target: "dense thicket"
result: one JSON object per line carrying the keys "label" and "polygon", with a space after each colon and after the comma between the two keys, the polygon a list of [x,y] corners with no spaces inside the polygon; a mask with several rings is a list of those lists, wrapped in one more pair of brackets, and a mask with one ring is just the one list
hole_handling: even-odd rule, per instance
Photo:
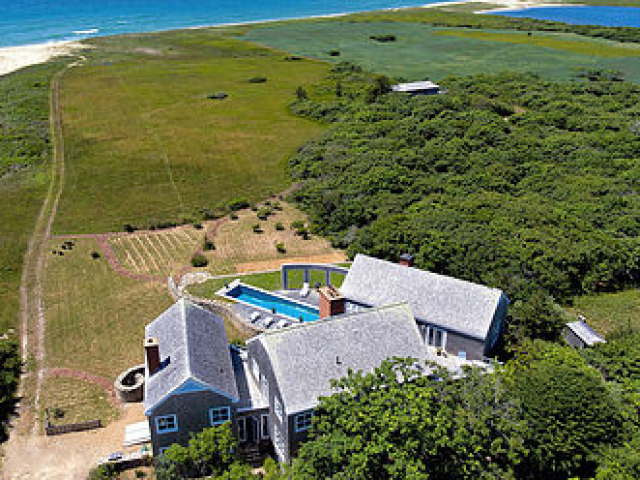
{"label": "dense thicket", "polygon": [[640,273],[640,198],[637,191],[640,184],[640,87],[624,82],[606,80],[554,83],[532,76],[510,74],[445,79],[446,94],[425,97],[383,93],[386,80],[366,75],[354,67],[339,65],[318,89],[307,93],[292,106],[296,113],[335,123],[324,136],[305,145],[290,159],[290,174],[302,185],[293,195],[309,214],[315,229],[352,253],[362,252],[393,260],[406,250],[415,254],[418,267],[503,288],[515,302],[512,311],[525,336],[553,338],[562,322],[553,302],[589,292],[613,290],[637,284]]}
{"label": "dense thicket", "polygon": [[602,38],[622,42],[640,42],[640,29],[631,27],[612,27],[593,25],[576,25],[559,22],[526,18],[521,18],[493,15],[481,15],[470,13],[447,12],[435,9],[407,9],[396,12],[370,12],[352,15],[351,19],[362,21],[377,21],[381,20],[402,21],[410,21],[430,24],[434,26],[447,27],[517,30],[522,31],[543,31],[572,33],[597,38]]}
{"label": "dense thicket", "polygon": [[590,367],[570,348],[541,343],[529,346],[529,352],[520,356],[504,370],[482,374],[477,371],[467,371],[464,378],[452,380],[445,371],[439,373],[440,382],[434,382],[407,360],[388,361],[370,374],[352,372],[334,384],[337,394],[321,399],[310,440],[303,445],[294,466],[294,479],[326,478],[379,479],[402,478],[508,478],[526,479],[549,478],[561,479],[579,475],[588,478],[596,471],[598,455],[603,445],[617,445],[622,435],[620,406],[596,371]]}

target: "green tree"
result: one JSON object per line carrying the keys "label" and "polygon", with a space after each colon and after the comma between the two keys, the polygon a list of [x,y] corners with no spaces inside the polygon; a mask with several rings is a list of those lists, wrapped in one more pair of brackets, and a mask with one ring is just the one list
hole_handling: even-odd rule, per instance
{"label": "green tree", "polygon": [[192,435],[187,447],[176,444],[173,445],[156,458],[155,465],[158,480],[164,480],[223,475],[236,461],[235,453],[236,441],[228,422],[219,426],[208,428],[199,433]]}
{"label": "green tree", "polygon": [[15,393],[17,389],[22,366],[18,350],[18,346],[14,341],[0,341],[0,425],[2,425],[0,433],[0,441],[4,441],[7,437],[6,424],[15,407],[16,401]]}
{"label": "green tree", "polygon": [[517,470],[519,478],[568,478],[572,476],[592,477],[596,467],[595,453],[604,446],[618,444],[623,434],[623,417],[620,404],[609,391],[599,373],[587,365],[577,352],[571,348],[537,341],[526,346],[507,367],[510,389],[514,398],[519,401],[527,425],[525,445],[530,452]]}
{"label": "green tree", "polygon": [[454,382],[445,371],[438,371],[439,382],[425,375],[425,367],[417,365],[413,359],[395,359],[386,361],[370,374],[350,371],[346,377],[333,383],[337,393],[321,399],[310,438],[302,447],[293,468],[295,478],[350,478],[359,479],[380,478],[510,478],[511,463],[517,463],[522,453],[522,443],[519,439],[524,424],[519,420],[517,406],[508,399],[498,377],[468,370],[466,378]]}

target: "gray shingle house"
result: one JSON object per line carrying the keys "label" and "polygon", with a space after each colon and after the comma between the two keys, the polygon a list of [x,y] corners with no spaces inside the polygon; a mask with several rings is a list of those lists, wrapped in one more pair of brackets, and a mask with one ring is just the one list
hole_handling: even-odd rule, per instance
{"label": "gray shingle house", "polygon": [[399,265],[358,254],[340,290],[320,288],[321,303],[328,300],[327,318],[264,332],[248,341],[246,350],[228,345],[224,322],[219,316],[185,299],[179,301],[146,327],[144,344],[146,361],[144,408],[148,420],[154,452],[159,453],[173,443],[187,444],[190,434],[229,421],[243,451],[261,455],[272,451],[280,461],[289,461],[307,435],[319,397],[331,394],[331,380],[343,377],[349,369],[369,372],[389,357],[411,357],[436,363],[455,373],[489,352],[497,340],[506,312],[507,298],[498,290],[415,269],[407,265]]}
{"label": "gray shingle house", "polygon": [[490,354],[497,342],[506,318],[508,299],[500,290],[411,267],[405,264],[398,264],[360,254],[356,256],[340,289],[349,302],[347,308],[353,310],[404,302],[409,305],[427,344],[471,360],[478,360]]}

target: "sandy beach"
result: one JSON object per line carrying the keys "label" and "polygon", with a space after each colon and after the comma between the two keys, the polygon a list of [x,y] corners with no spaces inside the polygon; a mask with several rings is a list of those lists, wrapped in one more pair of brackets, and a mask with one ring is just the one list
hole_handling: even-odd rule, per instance
{"label": "sandy beach", "polygon": [[78,42],[61,42],[33,45],[0,48],[0,76],[5,75],[21,68],[31,65],[45,62],[53,57],[70,53],[84,47]]}

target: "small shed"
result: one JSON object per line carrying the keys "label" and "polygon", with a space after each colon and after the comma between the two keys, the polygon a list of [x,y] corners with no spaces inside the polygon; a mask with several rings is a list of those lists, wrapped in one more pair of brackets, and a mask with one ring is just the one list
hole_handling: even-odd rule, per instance
{"label": "small shed", "polygon": [[417,82],[403,83],[397,84],[392,86],[392,91],[402,93],[407,93],[413,95],[435,95],[441,93],[440,86],[437,84],[430,81],[419,81]]}
{"label": "small shed", "polygon": [[598,334],[583,320],[578,320],[580,321],[571,322],[567,324],[563,332],[563,336],[566,342],[575,348],[580,348],[591,347],[598,343],[606,343],[605,339]]}

